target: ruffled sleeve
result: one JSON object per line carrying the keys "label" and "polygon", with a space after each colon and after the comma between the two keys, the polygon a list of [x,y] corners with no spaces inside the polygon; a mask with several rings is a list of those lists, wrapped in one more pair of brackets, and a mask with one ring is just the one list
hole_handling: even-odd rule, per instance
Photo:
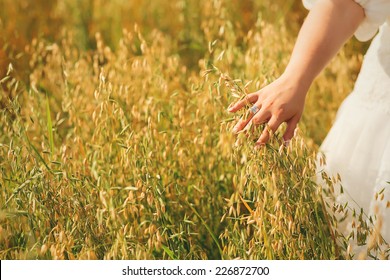
{"label": "ruffled sleeve", "polygon": [[[378,29],[387,19],[390,15],[390,0],[353,0],[357,3],[363,7],[365,14],[365,18],[358,28],[355,33],[355,37],[360,41],[367,41],[371,39],[376,33]],[[303,0],[303,3],[306,9],[311,9],[318,0]]]}

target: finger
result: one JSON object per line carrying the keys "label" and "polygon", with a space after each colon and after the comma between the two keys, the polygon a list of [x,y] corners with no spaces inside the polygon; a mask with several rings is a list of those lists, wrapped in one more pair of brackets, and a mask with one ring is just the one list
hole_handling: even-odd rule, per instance
{"label": "finger", "polygon": [[261,106],[258,102],[252,106],[247,112],[240,120],[235,126],[233,129],[233,133],[237,133],[245,128],[255,114],[260,111]]}
{"label": "finger", "polygon": [[293,138],[295,130],[299,121],[299,117],[294,117],[287,122],[287,127],[283,136],[283,139],[287,146],[288,144],[288,142]]}
{"label": "finger", "polygon": [[253,116],[252,121],[254,125],[259,125],[267,122],[272,116],[272,115],[268,110],[262,109],[264,110],[259,110],[259,112]]}
{"label": "finger", "polygon": [[256,126],[265,123],[270,119],[271,115],[272,114],[267,111],[265,111],[260,109],[250,120],[243,129],[246,130],[254,129],[255,127]]}
{"label": "finger", "polygon": [[264,129],[261,135],[258,140],[257,139],[256,145],[263,145],[267,143],[270,137],[270,133],[275,133],[275,132],[278,128],[282,122],[277,119],[276,117],[272,117],[268,123],[267,127]]}
{"label": "finger", "polygon": [[246,105],[248,105],[257,101],[258,97],[259,96],[255,93],[250,93],[252,94],[249,94],[243,99],[228,107],[228,111],[234,113],[232,112],[236,112]]}

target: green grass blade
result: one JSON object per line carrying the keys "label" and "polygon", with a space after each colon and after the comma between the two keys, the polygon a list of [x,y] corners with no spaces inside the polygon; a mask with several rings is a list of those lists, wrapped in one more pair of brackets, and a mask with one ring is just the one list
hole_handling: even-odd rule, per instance
{"label": "green grass blade", "polygon": [[49,101],[47,94],[46,95],[46,105],[47,121],[47,125],[49,142],[51,155],[53,155],[54,151],[54,144],[53,129],[51,115]]}
{"label": "green grass blade", "polygon": [[29,145],[33,150],[39,159],[44,165],[49,172],[53,174],[53,172],[47,164],[36,148],[30,141],[27,135],[27,133],[25,133],[26,138]]}
{"label": "green grass blade", "polygon": [[197,217],[201,220],[202,224],[203,224],[217,246],[222,260],[223,258],[224,260],[224,255],[221,247],[218,240],[210,228],[205,221],[191,204],[187,201],[187,203],[190,208]]}
{"label": "green grass blade", "polygon": [[178,259],[175,255],[173,251],[168,248],[167,246],[163,245],[162,246],[163,250],[168,254],[171,259],[176,260]]}
{"label": "green grass blade", "polygon": [[52,173],[52,171],[43,158],[39,153],[35,146],[34,145],[30,143],[30,145],[40,160],[45,166],[50,173]]}

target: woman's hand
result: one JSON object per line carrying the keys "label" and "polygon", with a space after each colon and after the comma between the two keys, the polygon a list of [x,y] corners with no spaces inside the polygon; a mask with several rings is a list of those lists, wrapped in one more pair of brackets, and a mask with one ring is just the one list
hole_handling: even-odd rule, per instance
{"label": "woman's hand", "polygon": [[233,129],[233,133],[237,133],[252,125],[258,125],[268,123],[268,130],[266,127],[255,144],[259,145],[265,144],[269,139],[270,135],[269,130],[275,132],[281,124],[285,122],[287,123],[287,127],[283,136],[284,141],[287,142],[294,136],[295,129],[301,117],[304,108],[305,98],[309,85],[297,82],[290,78],[286,75],[282,75],[281,77],[262,89],[253,93],[248,94],[246,98],[232,105],[228,109],[229,112],[236,112],[245,106],[249,102],[254,105],[250,110],[249,115],[247,119],[242,119],[237,123]]}

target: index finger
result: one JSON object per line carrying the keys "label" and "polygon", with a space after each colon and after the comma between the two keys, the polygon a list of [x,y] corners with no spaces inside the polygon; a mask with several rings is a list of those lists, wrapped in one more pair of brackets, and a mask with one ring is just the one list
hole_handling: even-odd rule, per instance
{"label": "index finger", "polygon": [[237,102],[231,106],[229,106],[228,111],[233,113],[236,112],[246,105],[248,105],[251,103],[252,103],[256,102],[258,98],[257,94],[253,93],[247,95],[245,95],[247,96],[243,99]]}

